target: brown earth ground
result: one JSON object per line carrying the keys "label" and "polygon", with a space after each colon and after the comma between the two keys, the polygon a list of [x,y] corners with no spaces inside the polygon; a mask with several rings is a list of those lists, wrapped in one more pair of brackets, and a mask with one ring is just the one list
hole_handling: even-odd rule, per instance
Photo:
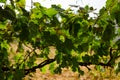
{"label": "brown earth ground", "polygon": [[[44,73],[42,72],[38,69],[35,71],[37,72],[31,73],[23,78],[23,80],[120,80],[120,73],[117,75],[115,74],[113,69],[109,68],[104,68],[106,69],[102,71],[96,70],[94,67],[96,66],[92,65],[91,66],[87,66],[92,70],[88,71],[89,70],[85,67],[83,66],[79,68],[83,71],[84,71],[84,75],[80,75],[76,72],[73,72],[69,69],[63,68],[65,69],[63,69],[61,74],[54,74],[50,73],[50,71],[48,70],[45,72]],[[55,56],[54,52],[55,54],[55,51],[54,47],[50,47],[50,51],[51,49],[49,57],[53,58]],[[13,44],[10,46],[14,48],[14,53],[15,53],[17,49],[16,47],[16,43],[14,46]],[[35,63],[40,63],[39,61],[41,60],[39,60]],[[13,56],[10,56],[10,58],[11,60]]]}
{"label": "brown earth ground", "polygon": [[79,75],[77,72],[73,72],[68,69],[63,69],[62,74],[51,74],[48,70],[46,73],[42,73],[40,70],[36,70],[36,72],[32,74],[26,76],[23,80],[120,80],[120,74],[116,75],[112,70],[113,69],[107,68],[106,71],[101,72],[96,70],[93,68],[95,66],[88,66],[93,69],[91,71],[87,71],[89,70],[85,67],[81,67],[82,70],[85,71],[85,74],[80,76]]}

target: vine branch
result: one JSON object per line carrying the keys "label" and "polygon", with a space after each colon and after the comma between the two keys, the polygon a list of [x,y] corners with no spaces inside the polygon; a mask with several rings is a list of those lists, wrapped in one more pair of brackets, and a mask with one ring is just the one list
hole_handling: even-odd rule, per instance
{"label": "vine branch", "polygon": [[[49,64],[55,61],[55,59],[48,59],[42,62],[38,65],[28,69],[24,69],[25,73],[25,75],[29,74],[31,72],[36,72],[34,71],[38,68],[40,68],[44,67],[44,66]],[[79,65],[82,66],[95,65],[99,65],[103,66],[112,67],[111,64],[107,64],[103,63],[99,62],[101,63],[96,64],[89,62],[79,62]],[[5,71],[10,71],[11,69],[7,67],[2,67],[2,70]],[[12,71],[15,71],[15,69],[12,69]]]}
{"label": "vine branch", "polygon": [[[112,51],[117,49],[114,49],[110,48],[110,59],[107,63],[97,62],[99,63],[85,62],[78,62],[79,65],[82,66],[97,65],[103,66],[106,67],[104,66],[108,67],[112,67],[112,64],[110,64],[113,58]],[[25,73],[25,75],[26,75],[32,72],[35,72],[37,68],[41,68],[44,67],[44,66],[54,62],[55,61],[56,61],[55,57],[54,59],[48,59],[42,62],[36,66],[33,67],[28,69],[24,69]],[[2,71],[12,71],[10,70],[15,71],[16,69],[15,68],[3,67],[2,66]],[[115,59],[116,59],[120,58],[120,54],[119,56],[116,56]]]}
{"label": "vine branch", "polygon": [[38,68],[41,68],[48,64],[49,64],[55,61],[55,59],[50,59],[46,60],[41,63],[40,64],[29,69],[26,69],[25,71],[25,75],[29,74],[31,72],[36,72],[34,71]]}

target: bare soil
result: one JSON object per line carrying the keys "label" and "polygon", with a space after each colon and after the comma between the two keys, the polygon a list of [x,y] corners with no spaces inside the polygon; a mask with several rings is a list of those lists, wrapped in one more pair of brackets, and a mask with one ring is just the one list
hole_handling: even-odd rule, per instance
{"label": "bare soil", "polygon": [[[113,69],[109,68],[104,69],[106,70],[100,71],[95,69],[94,66],[95,65],[90,65],[92,66],[87,66],[91,69],[90,71],[85,67],[83,66],[79,68],[84,71],[84,75],[79,75],[79,73],[75,72],[73,72],[69,69],[63,68],[65,69],[63,69],[61,74],[54,74],[50,73],[50,71],[48,70],[45,72],[44,73],[42,72],[38,69],[35,71],[37,72],[31,73],[30,74],[25,76],[23,79],[24,80],[120,80],[120,73],[117,75],[115,74]],[[50,52],[49,56],[50,58],[54,58],[55,54],[53,53],[55,53],[55,49],[54,47],[50,47]],[[16,53],[17,47],[16,42],[14,46],[13,44],[10,46],[14,48],[13,53],[17,54]],[[14,56],[12,55],[11,55],[9,58],[10,58],[11,61]],[[40,63],[41,62],[41,58],[40,60],[37,60],[36,63]],[[39,52],[39,51],[40,50],[36,51]]]}
{"label": "bare soil", "polygon": [[47,73],[42,73],[38,68],[35,73],[30,74],[26,76],[23,80],[120,80],[120,74],[116,75],[111,68],[107,68],[106,70],[101,72],[93,68],[95,67],[93,65],[88,67],[92,69],[89,71],[88,70],[86,67],[79,67],[85,72],[84,75],[80,75],[76,72],[72,72],[71,70],[65,68],[62,70],[62,74],[52,74],[48,71],[45,72]]}

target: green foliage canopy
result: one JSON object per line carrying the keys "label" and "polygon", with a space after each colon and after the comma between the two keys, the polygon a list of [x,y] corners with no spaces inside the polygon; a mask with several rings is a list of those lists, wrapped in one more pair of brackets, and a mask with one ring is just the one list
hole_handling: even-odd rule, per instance
{"label": "green foliage canopy", "polygon": [[[60,73],[62,68],[71,68],[72,71],[77,71],[81,74],[85,74],[84,73],[80,68],[80,66],[96,65],[97,66],[106,66],[115,68],[116,73],[119,73],[120,69],[119,64],[120,66],[120,62],[118,60],[120,56],[120,40],[118,39],[120,34],[120,4],[119,0],[107,0],[106,2],[106,6],[101,9],[98,15],[98,17],[94,18],[90,17],[89,14],[90,13],[94,11],[94,7],[85,6],[82,10],[78,10],[76,14],[70,9],[65,10],[63,9],[58,5],[52,5],[51,8],[47,8],[40,5],[40,3],[34,3],[34,6],[29,12],[25,10],[25,0],[10,0],[11,3],[0,7],[0,79],[11,79],[20,80],[26,75],[30,73],[35,71],[38,68],[44,71],[45,68],[43,68],[45,65],[50,64],[49,69],[54,73]],[[55,48],[55,54],[54,58],[48,57],[51,52],[51,47]],[[35,61],[39,58],[43,59],[42,60],[40,64],[35,63]],[[1,0],[0,2],[6,3],[6,0]],[[12,49],[16,47],[17,48],[13,53]],[[13,46],[15,42],[15,47],[11,47]],[[29,47],[29,50],[25,49]],[[35,50],[39,50],[38,52]]]}

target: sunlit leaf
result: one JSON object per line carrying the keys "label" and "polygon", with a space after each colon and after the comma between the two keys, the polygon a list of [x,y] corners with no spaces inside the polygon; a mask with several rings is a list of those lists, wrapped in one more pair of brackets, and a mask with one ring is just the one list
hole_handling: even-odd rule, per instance
{"label": "sunlit leaf", "polygon": [[117,65],[116,72],[117,75],[120,71],[120,61]]}
{"label": "sunlit leaf", "polygon": [[34,5],[38,8],[42,5],[38,2],[35,2]]}
{"label": "sunlit leaf", "polygon": [[54,8],[50,8],[46,10],[45,14],[50,17],[52,17],[58,13]]}
{"label": "sunlit leaf", "polygon": [[6,29],[6,24],[0,22],[0,29]]}
{"label": "sunlit leaf", "polygon": [[17,5],[21,7],[22,7],[26,8],[25,7],[26,0],[16,0]]}
{"label": "sunlit leaf", "polygon": [[55,65],[55,63],[51,63],[49,69],[51,73],[54,73]]}
{"label": "sunlit leaf", "polygon": [[2,48],[8,49],[9,47],[9,45],[8,45],[6,40],[5,40],[1,43],[0,47],[1,45],[1,49]]}

